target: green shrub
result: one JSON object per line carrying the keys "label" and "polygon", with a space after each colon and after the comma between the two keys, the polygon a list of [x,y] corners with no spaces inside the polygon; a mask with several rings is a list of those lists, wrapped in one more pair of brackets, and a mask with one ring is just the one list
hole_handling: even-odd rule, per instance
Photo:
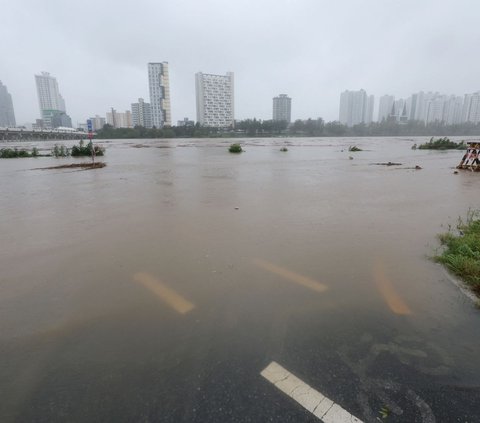
{"label": "green shrub", "polygon": [[237,144],[232,144],[229,148],[229,152],[234,153],[239,153],[243,152],[243,150],[240,144],[236,143]]}
{"label": "green shrub", "polygon": [[279,150],[282,152],[287,152],[288,150],[288,148],[287,147],[283,147]]}
{"label": "green shrub", "polygon": [[0,158],[20,158],[31,157],[30,153],[24,149],[19,150],[16,148],[12,149],[8,148],[4,149],[0,149]]}
{"label": "green shrub", "polygon": [[429,142],[422,144],[417,148],[422,149],[444,150],[453,149],[457,149],[462,150],[466,148],[466,146],[463,141],[459,143],[455,143],[446,137],[440,138],[436,140],[432,137]]}
{"label": "green shrub", "polygon": [[78,146],[76,145],[73,146],[71,151],[71,155],[76,157],[83,156],[92,156],[92,148],[94,149],[96,157],[97,156],[103,156],[104,154],[104,149],[99,146],[93,146],[93,144],[91,140],[85,147],[83,140],[81,140]]}
{"label": "green shrub", "polygon": [[348,151],[353,152],[363,151],[363,150],[356,146],[350,146],[348,150]]}

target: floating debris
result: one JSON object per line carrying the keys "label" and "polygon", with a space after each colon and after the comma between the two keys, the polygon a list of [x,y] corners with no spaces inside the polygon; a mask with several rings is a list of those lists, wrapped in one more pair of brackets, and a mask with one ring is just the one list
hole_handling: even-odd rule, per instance
{"label": "floating debris", "polygon": [[398,163],[392,162],[388,161],[390,162],[382,163],[373,163],[370,165],[374,165],[391,166],[401,166],[402,164],[403,163]]}
{"label": "floating debris", "polygon": [[33,169],[36,170],[41,170],[58,169],[79,168],[87,170],[88,169],[93,169],[102,168],[106,166],[106,162],[97,162],[93,163],[89,162],[83,163],[76,163],[72,164],[55,166],[51,167],[39,168]]}

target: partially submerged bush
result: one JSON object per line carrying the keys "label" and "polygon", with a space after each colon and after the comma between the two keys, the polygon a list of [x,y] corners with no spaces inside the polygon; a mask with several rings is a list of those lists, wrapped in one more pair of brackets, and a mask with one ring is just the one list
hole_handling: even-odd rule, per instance
{"label": "partially submerged bush", "polygon": [[354,145],[355,146],[350,146],[348,150],[348,151],[353,152],[364,151],[358,147]]}
{"label": "partially submerged bush", "polygon": [[236,143],[234,144],[232,144],[229,148],[229,152],[234,153],[239,153],[243,152],[243,150],[240,144]]}
{"label": "partially submerged bush", "polygon": [[31,155],[27,150],[23,149],[18,150],[17,148],[12,149],[8,148],[4,149],[0,149],[0,158],[20,158],[31,157]]}
{"label": "partially submerged bush", "polygon": [[440,138],[436,140],[432,137],[429,142],[422,144],[417,148],[422,149],[444,150],[453,149],[457,149],[462,150],[466,148],[466,146],[463,141],[458,143],[451,141],[448,137]]}
{"label": "partially submerged bush", "polygon": [[288,148],[287,147],[283,147],[279,150],[282,152],[287,152],[288,150]]}
{"label": "partially submerged bush", "polygon": [[75,157],[84,156],[92,156],[92,148],[93,148],[95,152],[95,156],[103,156],[104,154],[104,149],[97,145],[93,146],[93,144],[91,140],[85,147],[83,140],[81,140],[78,146],[76,145],[73,146],[71,151],[71,155]]}

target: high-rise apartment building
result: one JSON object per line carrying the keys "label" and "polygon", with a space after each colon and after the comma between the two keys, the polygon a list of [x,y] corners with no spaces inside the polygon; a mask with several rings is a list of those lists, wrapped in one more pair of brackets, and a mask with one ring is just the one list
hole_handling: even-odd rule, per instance
{"label": "high-rise apartment building", "polygon": [[60,122],[66,125],[71,121],[68,115],[66,115],[66,109],[65,102],[59,91],[57,80],[47,72],[41,72],[41,75],[35,75],[39,105],[42,120],[45,128],[54,128],[57,123],[55,122]]}
{"label": "high-rise apartment building", "polygon": [[365,111],[364,123],[368,125],[369,124],[373,121],[374,103],[374,95],[369,95],[371,96],[367,96],[366,113]]}
{"label": "high-rise apartment building", "polygon": [[291,99],[288,95],[284,94],[280,94],[279,96],[273,98],[273,121],[285,121],[290,124],[291,120]]}
{"label": "high-rise apartment building", "polygon": [[387,119],[391,113],[395,100],[395,97],[391,95],[385,95],[381,97],[380,96],[379,103],[378,121],[382,123],[382,120],[387,120]]}
{"label": "high-rise apartment building", "polygon": [[106,118],[102,117],[98,115],[95,115],[95,117],[90,117],[89,120],[91,121],[92,125],[92,129],[93,131],[97,131],[103,128],[106,123]]}
{"label": "high-rise apartment building", "polygon": [[200,72],[196,74],[195,84],[196,88],[196,103],[197,121],[203,126],[223,128],[233,127],[234,123],[234,76],[233,72],[227,72],[226,76],[220,75],[213,75]]}
{"label": "high-rise apartment building", "polygon": [[133,126],[142,126],[146,128],[152,128],[152,121],[151,104],[144,102],[144,98],[139,98],[137,103],[131,103],[132,115],[132,120]]}
{"label": "high-rise apartment building", "polygon": [[458,124],[462,122],[463,98],[455,95],[450,95],[452,96],[447,97],[444,108],[444,122],[448,125]]}
{"label": "high-rise apartment building", "polygon": [[343,124],[351,127],[357,124],[371,122],[373,114],[374,99],[373,96],[368,97],[366,91],[362,89],[358,91],[351,91],[347,90],[341,94],[340,101],[340,106],[339,121]]}
{"label": "high-rise apartment building", "polygon": [[162,62],[160,63],[148,63],[149,90],[150,96],[150,102],[152,121],[152,125],[158,128],[165,126],[171,126],[171,112],[170,95],[168,62]]}
{"label": "high-rise apartment building", "polygon": [[6,85],[5,87],[0,80],[0,127],[7,127],[11,128],[16,126],[14,111],[12,99],[11,95],[8,91]]}
{"label": "high-rise apartment building", "polygon": [[106,113],[106,117],[107,123],[115,128],[132,128],[133,126],[132,117],[132,113],[128,110],[124,113],[118,112],[112,107],[110,111]]}
{"label": "high-rise apartment building", "polygon": [[426,93],[422,91],[416,94],[415,119],[419,121],[427,122],[428,106],[430,102],[440,95],[438,92],[428,92]]}
{"label": "high-rise apartment building", "polygon": [[470,122],[476,124],[480,122],[480,92],[469,94],[465,94],[463,106],[462,118],[463,122]]}

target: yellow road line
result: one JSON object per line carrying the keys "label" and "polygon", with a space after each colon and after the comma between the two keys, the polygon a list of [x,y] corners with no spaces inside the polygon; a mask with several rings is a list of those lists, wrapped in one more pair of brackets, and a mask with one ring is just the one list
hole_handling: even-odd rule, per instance
{"label": "yellow road line", "polygon": [[310,278],[293,272],[264,260],[260,259],[253,259],[254,264],[283,278],[318,292],[323,292],[329,288],[327,286],[315,280]]}
{"label": "yellow road line", "polygon": [[391,281],[387,276],[383,263],[377,260],[374,266],[374,277],[377,288],[381,294],[384,298],[389,307],[395,314],[404,315],[408,315],[413,314],[411,310],[397,292]]}
{"label": "yellow road line", "polygon": [[135,274],[133,278],[135,282],[145,287],[157,296],[176,311],[181,314],[185,314],[192,310],[195,306],[173,290],[148,273],[140,272]]}

